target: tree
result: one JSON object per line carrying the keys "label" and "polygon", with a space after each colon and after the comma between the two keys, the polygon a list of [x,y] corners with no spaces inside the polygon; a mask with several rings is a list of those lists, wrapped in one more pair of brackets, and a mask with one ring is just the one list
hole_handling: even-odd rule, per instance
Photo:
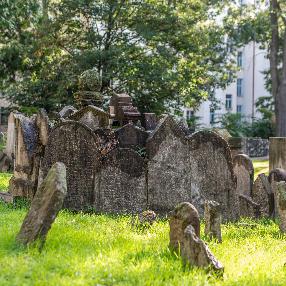
{"label": "tree", "polygon": [[[74,102],[73,96],[79,89],[78,78],[84,71],[94,69],[101,75],[101,91],[108,98],[111,92],[127,92],[133,97],[140,110],[159,113],[170,110],[176,113],[182,105],[195,106],[210,95],[216,87],[224,87],[228,81],[228,73],[232,68],[232,60],[227,55],[223,26],[216,23],[216,17],[220,10],[222,1],[202,1],[194,0],[174,1],[136,0],[132,1],[122,0],[63,0],[52,2],[43,0],[42,5],[37,7],[35,20],[30,22],[29,32],[33,35],[31,45],[24,47],[22,57],[15,57],[19,62],[14,69],[8,69],[1,78],[3,88],[13,101],[21,105],[30,105],[42,107],[52,110],[60,105]],[[3,77],[17,73],[20,80],[8,81]],[[28,61],[29,67],[24,66]]]}

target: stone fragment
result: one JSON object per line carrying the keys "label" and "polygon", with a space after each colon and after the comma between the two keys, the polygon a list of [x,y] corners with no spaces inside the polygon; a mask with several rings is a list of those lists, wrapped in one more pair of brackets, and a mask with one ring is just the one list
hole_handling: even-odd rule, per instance
{"label": "stone fragment", "polygon": [[47,234],[58,213],[62,207],[63,201],[65,197],[67,192],[66,179],[66,169],[64,164],[57,162],[52,167],[49,171],[47,176],[40,187],[37,191],[31,205],[30,209],[25,218],[16,239],[20,243],[26,245],[30,244],[38,240],[40,241],[40,247],[42,247],[45,242]]}
{"label": "stone fragment", "polygon": [[155,212],[150,210],[146,210],[148,211],[143,211],[143,212],[139,214],[138,219],[139,217],[139,222],[142,224],[148,224],[152,225],[155,222],[156,218],[157,217]]}
{"label": "stone fragment", "polygon": [[281,181],[277,183],[277,186],[275,190],[275,199],[277,203],[277,207],[279,220],[279,227],[281,232],[285,233],[286,231],[286,183],[285,181]]}
{"label": "stone fragment", "polygon": [[239,197],[240,215],[241,217],[260,218],[261,216],[260,205],[255,202],[249,197],[242,194],[240,194]]}
{"label": "stone fragment", "polygon": [[285,170],[280,168],[276,168],[269,173],[269,175],[268,179],[271,186],[271,201],[275,202],[274,203],[273,206],[273,209],[271,209],[273,218],[278,216],[278,211],[277,200],[274,199],[274,195],[276,191],[278,182],[282,181],[286,181],[286,172]]}
{"label": "stone fragment", "polygon": [[148,159],[148,207],[158,213],[167,213],[173,209],[179,203],[183,201],[191,201],[191,193],[189,172],[190,168],[190,163],[188,143],[183,132],[171,116],[165,116],[150,135],[146,144],[146,150]]}
{"label": "stone fragment", "polygon": [[116,130],[115,133],[117,139],[121,148],[131,148],[137,150],[144,148],[145,148],[147,137],[148,139],[148,133],[137,127],[132,123],[128,123],[128,124]]}
{"label": "stone fragment", "polygon": [[243,154],[238,154],[238,155],[234,157],[233,162],[234,168],[234,172],[237,178],[237,193],[239,194],[243,194],[250,197],[252,193],[252,189],[254,177],[254,169],[252,161],[247,155]]}
{"label": "stone fragment", "polygon": [[146,167],[145,160],[138,153],[131,149],[123,149],[120,148],[112,150],[104,159],[95,180],[96,183],[95,188],[95,204],[98,211],[106,213],[139,213],[146,209],[147,205],[147,189],[145,172],[146,174]]}
{"label": "stone fragment", "polygon": [[270,184],[266,175],[262,173],[261,175],[260,173],[254,183],[252,190],[252,200],[260,205],[261,216],[264,217],[270,217],[273,212],[274,206],[273,197]]}
{"label": "stone fragment", "polygon": [[82,123],[74,121],[65,121],[54,128],[50,133],[48,143],[45,150],[45,154],[41,166],[41,173],[44,178],[52,165],[57,162],[61,162],[64,163],[67,169],[67,181],[68,193],[64,201],[64,208],[72,210],[85,210],[94,207],[95,195],[96,177],[102,156],[101,152],[102,146],[97,137],[92,130]]}
{"label": "stone fragment", "polygon": [[89,105],[85,107],[76,112],[70,116],[69,117],[70,120],[74,120],[84,124],[93,130],[95,130],[98,128],[105,128],[109,126],[109,114],[107,113],[103,110],[95,106]]}
{"label": "stone fragment", "polygon": [[170,226],[170,240],[169,247],[174,251],[178,252],[182,245],[184,237],[184,233],[185,229],[188,225],[192,225],[194,229],[196,236],[200,238],[200,222],[199,215],[195,207],[191,203],[185,202],[181,202],[183,203],[178,204],[174,210],[170,214],[169,224]]}
{"label": "stone fragment", "polygon": [[205,201],[205,235],[209,236],[211,239],[215,239],[219,242],[221,243],[222,242],[221,229],[221,212],[219,203],[218,203],[214,201]]}
{"label": "stone fragment", "polygon": [[231,153],[227,142],[221,137],[214,132],[206,131],[199,131],[189,137],[189,155],[190,159],[189,163],[190,169],[188,170],[190,178],[191,189],[192,203],[197,209],[202,217],[204,214],[204,200],[215,200],[221,205],[222,221],[233,221],[239,218],[239,208],[238,195],[236,191],[236,178],[234,173]]}
{"label": "stone fragment", "polygon": [[216,273],[217,275],[222,276],[224,271],[224,267],[215,257],[211,252],[208,247],[196,234],[194,229],[192,225],[188,225],[184,231],[183,241],[181,251],[181,255],[184,262],[190,264],[191,266],[195,266],[205,268]]}

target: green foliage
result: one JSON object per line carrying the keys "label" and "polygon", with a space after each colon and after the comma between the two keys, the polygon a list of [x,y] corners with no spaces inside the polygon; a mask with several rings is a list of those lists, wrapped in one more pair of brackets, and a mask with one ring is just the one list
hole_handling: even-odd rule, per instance
{"label": "green foliage", "polygon": [[94,70],[101,75],[101,92],[108,95],[111,89],[117,92],[128,92],[142,111],[150,111],[158,113],[168,110],[176,110],[182,105],[197,106],[201,100],[206,99],[216,86],[224,86],[228,81],[228,71],[232,69],[232,59],[226,56],[226,47],[223,27],[216,22],[216,15],[221,11],[222,1],[200,1],[196,0],[170,1],[139,0],[131,1],[74,0],[44,1],[46,5],[39,7],[38,1],[30,0],[19,1],[15,0],[6,0],[7,24],[11,19],[18,22],[14,25],[5,25],[0,37],[0,77],[2,88],[7,96],[19,105],[41,107],[51,110],[68,103],[73,103],[74,99],[73,95],[79,90],[79,76],[87,70]]}
{"label": "green foliage", "polygon": [[244,121],[242,116],[238,113],[226,113],[221,119],[221,126],[229,132],[231,136],[236,137],[244,137],[245,127],[247,125],[246,121]]}

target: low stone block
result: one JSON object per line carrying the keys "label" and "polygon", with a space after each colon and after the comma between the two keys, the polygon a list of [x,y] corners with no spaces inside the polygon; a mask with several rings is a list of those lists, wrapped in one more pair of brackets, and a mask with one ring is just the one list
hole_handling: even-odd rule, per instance
{"label": "low stone block", "polygon": [[281,231],[281,232],[285,233],[286,231],[286,183],[285,181],[281,181],[277,183],[277,187],[275,193],[275,200],[277,201],[277,205],[279,220],[279,227]]}
{"label": "low stone block", "polygon": [[239,196],[240,215],[242,217],[258,218],[261,217],[260,206],[260,205],[254,202],[251,198],[241,194]]}
{"label": "low stone block", "polygon": [[222,242],[221,229],[221,213],[220,204],[214,201],[205,201],[205,216],[204,214],[205,220],[205,234],[211,238],[211,239],[215,239],[219,242]]}
{"label": "low stone block", "polygon": [[189,225],[192,225],[195,231],[196,236],[200,238],[200,221],[198,212],[195,207],[191,204],[187,202],[183,202],[176,206],[175,210],[170,213],[170,218],[169,222],[170,228],[170,242],[169,246],[172,250],[177,251],[180,249],[183,242],[184,232],[185,228]]}
{"label": "low stone block", "polygon": [[31,204],[31,208],[25,218],[16,239],[20,243],[26,245],[30,244],[38,240],[39,240],[41,248],[44,245],[47,234],[58,213],[62,207],[64,199],[67,193],[66,174],[66,169],[64,164],[58,162],[53,165],[49,171],[47,176],[37,191],[33,200]]}

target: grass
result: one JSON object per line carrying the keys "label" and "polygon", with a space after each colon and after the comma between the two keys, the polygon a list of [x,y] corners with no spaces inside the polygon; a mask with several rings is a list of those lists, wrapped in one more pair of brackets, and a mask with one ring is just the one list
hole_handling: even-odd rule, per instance
{"label": "grass", "polygon": [[266,173],[267,176],[269,172],[269,161],[267,160],[262,160],[256,159],[254,160],[253,161],[254,168],[255,170],[254,178],[255,180],[258,175],[258,174],[262,173]]}
{"label": "grass", "polygon": [[[66,211],[61,211],[48,235],[46,243],[41,254],[34,246],[26,249],[15,243],[15,238],[27,211],[26,207],[19,207],[0,203],[0,285],[96,285],[233,285],[286,285],[286,236],[280,234],[277,224],[269,220],[256,221],[248,220],[239,221],[247,224],[226,224],[222,226],[223,243],[219,244],[213,241],[206,241],[212,251],[225,267],[223,279],[211,276],[203,270],[183,266],[180,258],[169,251],[168,247],[169,237],[169,228],[167,220],[159,220],[149,229],[142,231],[131,227],[131,216],[115,216],[82,214],[73,214]],[[1,184],[5,185],[7,181],[6,176],[0,176]],[[202,237],[205,239],[202,224]]]}

